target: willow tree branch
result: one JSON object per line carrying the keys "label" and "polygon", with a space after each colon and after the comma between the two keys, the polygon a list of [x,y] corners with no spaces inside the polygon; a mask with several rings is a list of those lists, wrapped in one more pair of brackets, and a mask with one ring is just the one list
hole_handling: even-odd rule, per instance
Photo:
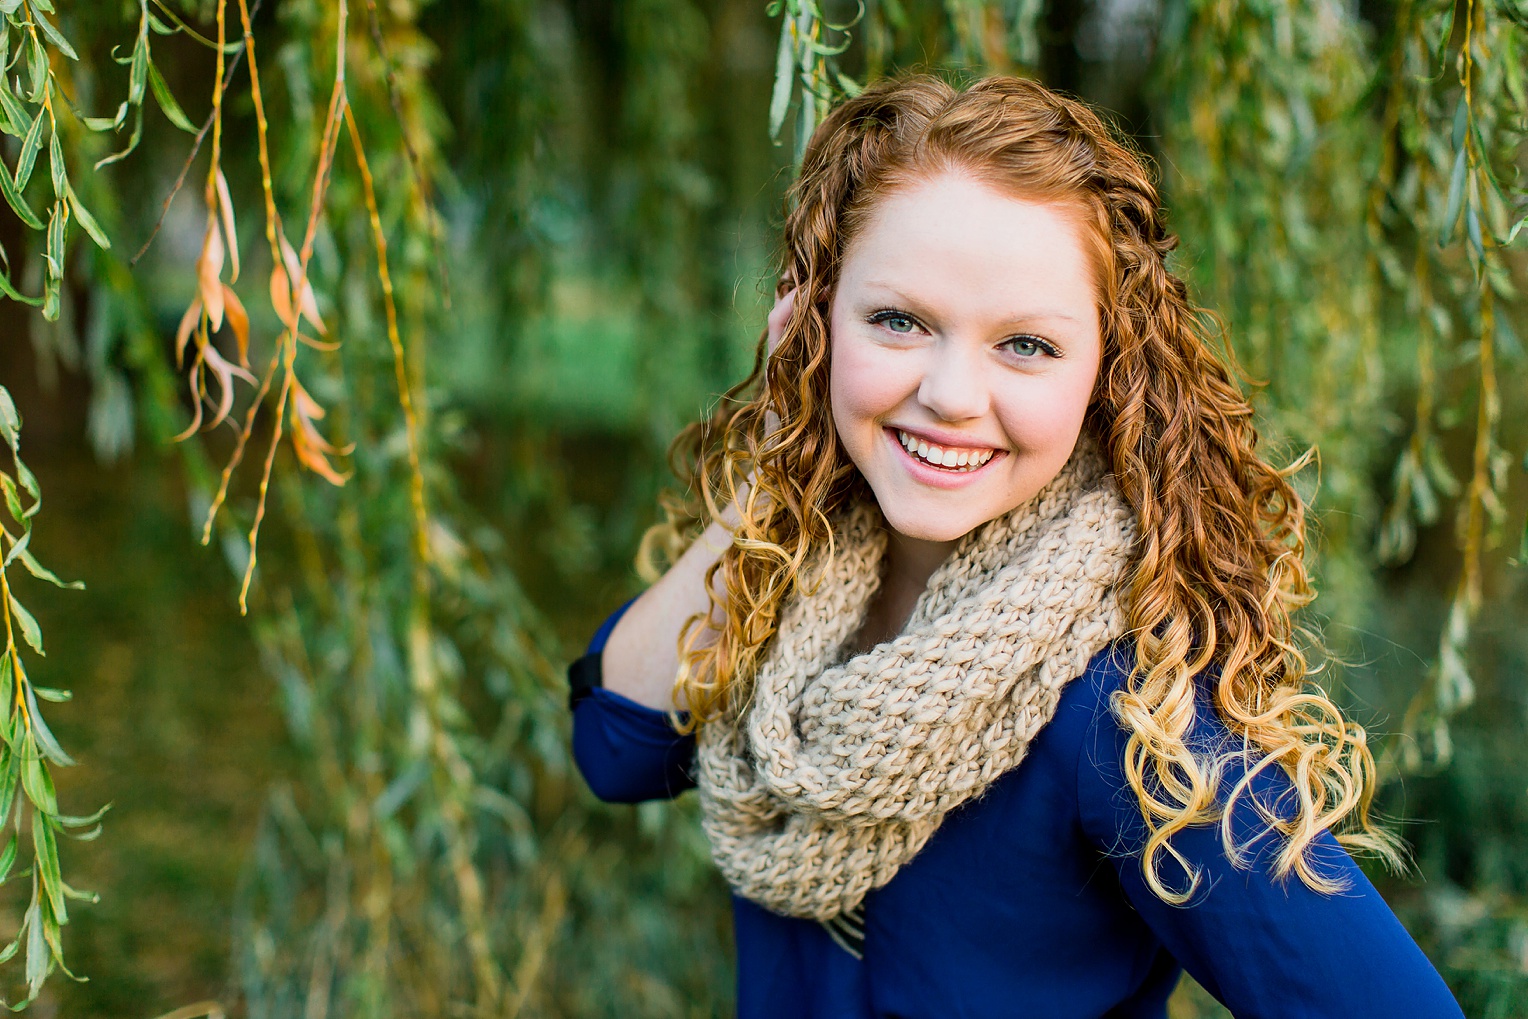
{"label": "willow tree branch", "polygon": [[[168,194],[163,201],[158,217],[148,237],[128,264],[133,267],[148,250],[161,230],[171,204],[181,189],[208,132],[212,127],[218,111],[218,104],[214,103],[213,109],[209,112],[195,138],[192,146]],[[227,84],[237,71],[246,50],[241,47],[229,62],[223,87],[226,92]],[[255,0],[251,12],[251,19],[257,16],[264,0]]]}

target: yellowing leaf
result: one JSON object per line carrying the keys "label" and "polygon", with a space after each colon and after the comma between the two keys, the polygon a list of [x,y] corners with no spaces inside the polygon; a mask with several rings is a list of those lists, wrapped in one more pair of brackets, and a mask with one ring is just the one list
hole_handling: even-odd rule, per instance
{"label": "yellowing leaf", "polygon": [[227,321],[235,335],[237,345],[240,365],[248,366],[249,320],[247,312],[241,301],[231,287],[224,285],[223,292]]}
{"label": "yellowing leaf", "polygon": [[230,260],[230,283],[237,282],[240,270],[239,245],[233,207],[226,179],[220,167],[216,170],[216,193]]}
{"label": "yellowing leaf", "polygon": [[201,297],[194,298],[184,315],[177,330],[175,351],[177,368],[183,363],[183,353],[190,336],[200,321],[202,306]]}
{"label": "yellowing leaf", "polygon": [[[293,281],[303,276],[302,267],[297,254],[283,237],[280,244],[284,266],[276,266],[273,271],[271,283],[271,300],[283,323],[293,329],[291,300]],[[306,318],[321,335],[327,335],[328,330],[320,318],[310,280],[304,278],[298,303],[298,310],[302,317]]]}
{"label": "yellowing leaf", "polygon": [[201,253],[197,262],[199,293],[207,311],[212,331],[216,331],[221,328],[224,310],[222,285],[220,277],[224,261],[224,247],[221,233],[215,219],[209,214],[208,224]]}

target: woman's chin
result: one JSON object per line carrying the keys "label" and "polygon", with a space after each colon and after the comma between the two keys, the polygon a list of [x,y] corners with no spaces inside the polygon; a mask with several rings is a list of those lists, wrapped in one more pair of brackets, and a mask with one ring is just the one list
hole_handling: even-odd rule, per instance
{"label": "woman's chin", "polygon": [[905,509],[888,512],[884,501],[881,509],[890,528],[901,537],[913,540],[934,543],[947,543],[956,541],[986,521],[968,513],[955,514],[933,510],[909,512]]}

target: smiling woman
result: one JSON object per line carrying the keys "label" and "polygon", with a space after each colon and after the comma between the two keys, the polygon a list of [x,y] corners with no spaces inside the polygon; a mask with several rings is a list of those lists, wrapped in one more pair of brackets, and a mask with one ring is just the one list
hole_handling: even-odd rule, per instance
{"label": "smiling woman", "polygon": [[1172,250],[1149,175],[1088,108],[1025,80],[991,77],[963,91],[923,76],[877,84],[832,112],[814,134],[791,198],[779,292],[756,370],[715,414],[680,437],[697,503],[654,532],[658,544],[705,527],[654,586],[607,622],[573,670],[574,754],[596,794],[620,802],[671,796],[695,786],[715,861],[735,893],[741,1016],[1161,1018],[1184,968],[1240,1016],[1459,1016],[1446,988],[1347,852],[1364,849],[1396,862],[1395,841],[1366,815],[1375,775],[1365,736],[1310,679],[1290,615],[1311,597],[1304,568],[1304,507],[1283,473],[1258,456],[1250,411],[1165,256]]}
{"label": "smiling woman", "polygon": [[848,247],[831,308],[830,402],[836,435],[870,488],[890,527],[880,597],[873,603],[859,643],[871,645],[895,636],[932,574],[964,534],[1030,500],[1059,472],[1074,450],[1097,378],[1101,347],[1096,285],[1082,231],[1063,207],[1013,198],[958,170],[906,187],[883,198]]}

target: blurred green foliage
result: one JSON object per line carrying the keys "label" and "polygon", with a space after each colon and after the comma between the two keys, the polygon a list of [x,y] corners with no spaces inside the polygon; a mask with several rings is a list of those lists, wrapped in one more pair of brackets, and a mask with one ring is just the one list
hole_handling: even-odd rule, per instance
{"label": "blurred green foliage", "polygon": [[[250,527],[271,504],[249,604],[252,647],[286,724],[289,778],[267,792],[233,907],[229,1005],[249,1015],[717,1015],[731,1010],[730,921],[689,802],[617,809],[594,803],[570,765],[559,672],[604,614],[638,588],[630,558],[663,484],[666,441],[749,364],[766,308],[780,199],[802,140],[836,94],[899,67],[1026,72],[1101,104],[1159,165],[1185,272],[1255,380],[1266,438],[1286,460],[1315,444],[1321,464],[1299,478],[1319,511],[1318,610],[1309,620],[1347,663],[1328,678],[1385,746],[1384,809],[1407,823],[1424,883],[1386,881],[1387,894],[1473,1016],[1528,1011],[1528,652],[1524,453],[1521,251],[1524,11],[1512,1],[984,0],[480,0],[432,4],[398,0],[141,0],[52,11],[77,60],[57,49],[15,100],[62,104],[52,209],[62,224],[88,210],[106,245],[74,246],[0,217],[12,289],[45,292],[32,332],[40,366],[78,368],[90,382],[87,438],[103,462],[134,456],[144,476],[173,484],[134,444],[174,456],[198,531],[240,440],[222,428],[174,444],[203,388],[178,374],[173,337],[188,301],[211,292],[199,259],[214,228],[243,258],[242,282],[215,270],[249,310],[249,369],[271,395],[229,375],[243,456],[211,536],[230,569],[229,602],[250,561]],[[285,236],[329,333],[303,346],[265,292]],[[91,949],[95,986],[49,985],[43,999],[70,1014],[108,1007],[112,962]],[[239,362],[233,329],[208,319],[190,363]],[[3,153],[18,202],[51,186],[13,172],[29,148],[24,130]],[[109,685],[71,708],[81,739],[110,701]],[[270,169],[267,207],[251,70],[258,71]],[[341,485],[312,474],[314,440],[330,443]],[[307,452],[272,430],[284,414],[305,414]],[[1174,1000],[1177,1017],[1216,1014],[1191,985]],[[114,869],[96,867],[106,903],[133,893]],[[224,173],[235,226],[220,213],[208,151]],[[228,88],[213,117],[219,32]],[[16,26],[48,3],[0,4]],[[374,221],[360,153],[376,186]],[[111,826],[90,859],[112,852]]]}

